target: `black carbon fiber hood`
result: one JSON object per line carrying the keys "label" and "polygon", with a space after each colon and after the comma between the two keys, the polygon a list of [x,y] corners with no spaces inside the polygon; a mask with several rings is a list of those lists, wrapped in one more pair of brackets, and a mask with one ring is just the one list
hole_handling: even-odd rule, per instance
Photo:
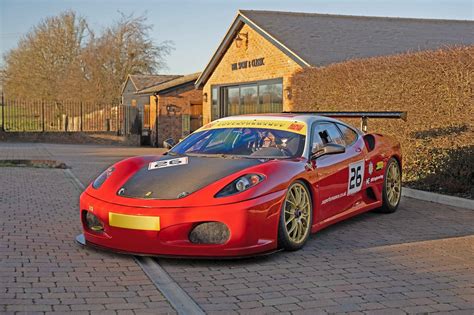
{"label": "black carbon fiber hood", "polygon": [[123,197],[146,199],[179,199],[200,189],[216,181],[234,173],[263,162],[262,160],[254,159],[239,159],[189,156],[185,157],[163,156],[163,157],[146,165],[138,171],[119,189],[118,194]]}

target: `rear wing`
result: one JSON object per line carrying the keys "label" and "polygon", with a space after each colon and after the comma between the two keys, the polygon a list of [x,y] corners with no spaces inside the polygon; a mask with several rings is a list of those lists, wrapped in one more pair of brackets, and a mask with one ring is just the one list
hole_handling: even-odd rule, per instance
{"label": "rear wing", "polygon": [[365,112],[361,111],[349,111],[345,112],[339,111],[316,111],[312,112],[298,111],[286,111],[282,113],[301,114],[309,114],[325,116],[335,118],[361,118],[361,125],[360,129],[366,134],[368,127],[368,119],[372,118],[395,119],[401,119],[405,121],[407,120],[407,111],[369,111]]}

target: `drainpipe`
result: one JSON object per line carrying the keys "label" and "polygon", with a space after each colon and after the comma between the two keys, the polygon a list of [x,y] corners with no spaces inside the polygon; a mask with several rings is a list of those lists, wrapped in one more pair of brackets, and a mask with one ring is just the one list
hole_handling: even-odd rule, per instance
{"label": "drainpipe", "polygon": [[154,94],[155,100],[155,105],[156,103],[155,110],[155,142],[157,148],[158,146],[158,122],[159,118],[158,113],[158,94],[156,93]]}

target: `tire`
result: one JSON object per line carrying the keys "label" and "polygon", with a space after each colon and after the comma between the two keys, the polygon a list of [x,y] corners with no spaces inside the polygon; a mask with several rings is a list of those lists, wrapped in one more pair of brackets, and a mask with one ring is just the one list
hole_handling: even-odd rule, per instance
{"label": "tire", "polygon": [[289,185],[286,196],[281,208],[278,231],[278,243],[279,247],[290,251],[294,251],[302,248],[311,234],[311,230],[313,215],[313,208],[311,195],[306,185],[302,181],[298,180]]}
{"label": "tire", "polygon": [[399,205],[401,198],[401,182],[402,174],[401,170],[400,165],[396,159],[392,157],[388,162],[385,170],[384,177],[384,181],[382,195],[382,206],[375,211],[382,213],[392,213],[396,211]]}

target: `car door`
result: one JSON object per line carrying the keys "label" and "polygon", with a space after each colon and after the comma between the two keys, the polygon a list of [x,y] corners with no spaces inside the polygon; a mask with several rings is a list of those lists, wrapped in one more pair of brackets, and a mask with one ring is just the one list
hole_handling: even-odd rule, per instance
{"label": "car door", "polygon": [[348,168],[347,197],[348,209],[358,206],[363,198],[366,177],[368,176],[367,171],[368,166],[366,156],[367,152],[363,138],[352,128],[344,124],[336,123],[336,125],[340,131],[346,147],[346,153],[350,156],[349,161]]}
{"label": "car door", "polygon": [[335,123],[331,122],[316,122],[312,131],[312,146],[313,150],[330,143],[343,145],[347,148],[344,153],[322,156],[316,159],[316,166],[315,170],[317,174],[316,188],[318,192],[318,200],[316,201],[319,205],[321,221],[327,219],[347,210],[353,206],[354,202],[354,196],[360,193],[364,177],[365,162],[361,154],[361,149],[357,147],[356,143],[347,144],[341,131]]}

